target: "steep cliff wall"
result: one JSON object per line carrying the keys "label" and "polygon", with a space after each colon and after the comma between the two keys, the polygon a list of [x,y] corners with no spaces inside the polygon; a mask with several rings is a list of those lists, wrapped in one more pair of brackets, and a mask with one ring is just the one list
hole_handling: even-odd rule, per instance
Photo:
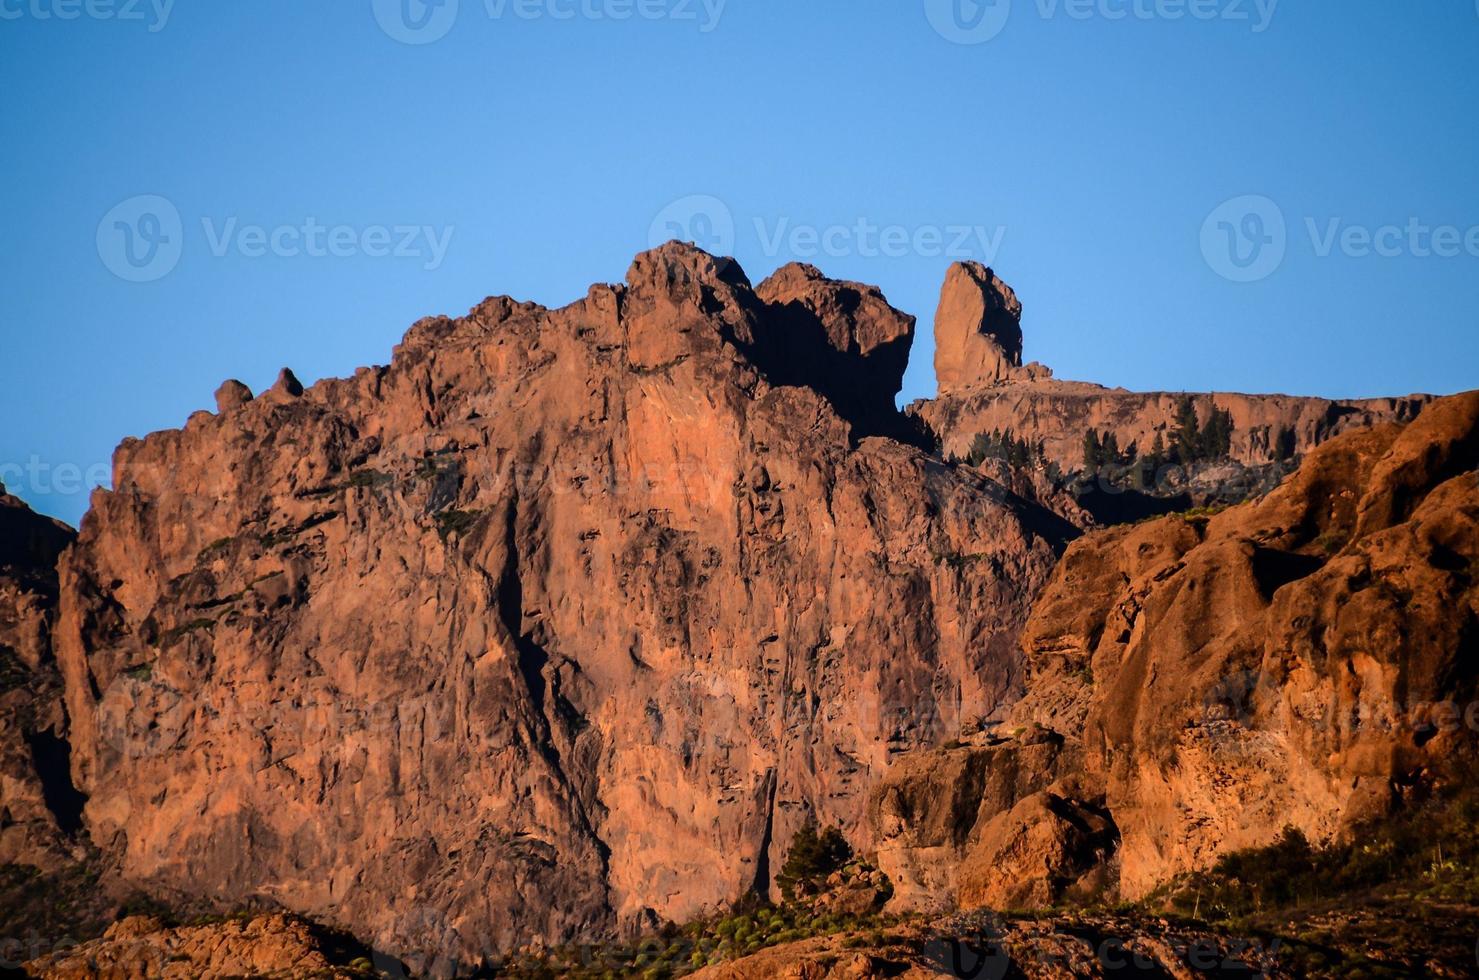
{"label": "steep cliff wall", "polygon": [[753,290],[735,264],[673,244],[638,257],[622,286],[598,286],[563,310],[491,298],[462,319],[425,319],[409,332],[389,365],[303,389],[289,373],[259,398],[234,382],[219,392],[219,411],[118,448],[112,491],[100,491],[62,568],[58,651],[73,728],[73,766],[93,839],[118,858],[125,876],[159,894],[203,897],[225,906],[260,897],[338,925],[394,955],[471,962],[493,950],[684,919],[769,884],[785,843],[808,814],[843,825],[865,847],[867,788],[889,762],[1021,697],[1019,631],[1071,528],[989,480],[881,435],[903,422],[885,403],[898,389],[913,322],[874,291],[792,266]]}
{"label": "steep cliff wall", "polygon": [[[881,864],[903,884],[902,900],[922,905],[940,890],[968,906],[1013,907],[1108,891],[1134,899],[1181,871],[1204,868],[1228,851],[1269,844],[1289,825],[1323,841],[1425,794],[1473,782],[1479,722],[1479,391],[1436,401],[1413,422],[1346,434],[1313,451],[1296,474],[1268,496],[1209,517],[1177,517],[1092,533],[1070,547],[1034,608],[1022,638],[1029,665],[1028,693],[1004,723],[957,749],[932,752],[895,767],[873,798]],[[981,790],[950,796],[930,791],[932,774],[951,769],[973,772]]]}
{"label": "steep cliff wall", "polygon": [[52,635],[58,588],[56,569],[57,557],[75,536],[70,528],[35,513],[0,487],[0,865],[21,864],[49,871],[67,861],[73,850],[72,834],[79,829],[81,799],[70,784],[67,721],[62,702],[62,683],[52,655]]}

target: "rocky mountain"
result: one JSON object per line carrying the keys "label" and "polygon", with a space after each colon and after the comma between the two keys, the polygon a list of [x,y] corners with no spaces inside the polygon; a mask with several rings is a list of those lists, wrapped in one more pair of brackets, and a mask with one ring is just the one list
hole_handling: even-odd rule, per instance
{"label": "rocky mountain", "polygon": [[1433,402],[1413,423],[1344,434],[1310,453],[1297,473],[1267,497],[1211,515],[1179,516],[1094,533],[1072,544],[1040,597],[1023,634],[1028,692],[1003,724],[894,766],[873,797],[880,862],[906,902],[1000,908],[1033,907],[1098,896],[1139,899],[1179,873],[1207,867],[1231,852],[1272,844],[1290,827],[1311,841],[1332,840],[1429,796],[1473,785],[1479,670],[1479,391]]}
{"label": "rocky mountain", "polygon": [[259,397],[233,381],[218,392],[219,411],[118,447],[112,491],[97,491],[77,542],[62,561],[57,648],[72,729],[72,767],[91,837],[152,895],[232,905],[263,900],[350,930],[379,949],[422,965],[475,962],[505,948],[679,922],[771,885],[784,845],[807,817],[843,826],[865,847],[867,792],[891,761],[1021,697],[1019,631],[1072,528],[1049,510],[917,448],[909,426],[892,408],[915,324],[871,287],[828,280],[809,267],[789,266],[753,289],[735,263],[672,244],[638,257],[622,285],[600,285],[563,310],[492,298],[461,319],[429,318],[412,328],[388,365],[304,389],[289,372]]}
{"label": "rocky mountain", "polygon": [[[1271,433],[1292,431],[1302,463],[1274,492],[1238,507],[1101,530],[1066,487],[1010,460],[956,463],[980,432],[1009,431],[1073,468],[1089,425],[1118,433],[1122,447],[1170,430],[1182,400],[1063,382],[1022,359],[1021,302],[991,270],[966,263],[949,270],[936,322],[939,399],[894,409],[916,324],[874,288],[790,264],[754,287],[735,263],[677,243],[637,256],[625,278],[559,310],[493,297],[460,318],[432,317],[413,325],[387,365],[305,387],[287,370],[261,395],[232,380],[182,428],[124,441],[78,535],[0,498],[0,864],[72,871],[115,897],[140,891],[161,908],[123,920],[84,948],[36,957],[33,973],[90,977],[106,959],[125,975],[266,972],[459,974],[529,947],[662,933],[780,895],[777,877],[800,827],[842,827],[868,886],[829,909],[727,925],[730,954],[709,976],[938,976],[950,944],[981,924],[935,913],[1143,897],[1180,873],[1274,839],[1288,823],[1321,840],[1464,779],[1473,754],[1447,709],[1473,697],[1479,395],[1342,404],[1273,396],[1195,396],[1233,415],[1232,462],[1265,461]],[[993,947],[1079,964],[1112,928],[1176,976],[1193,940],[1224,952],[1234,937],[1101,915],[1056,923],[996,922]],[[841,908],[857,898],[872,916],[880,899],[927,919],[845,919],[869,935],[842,937]],[[270,914],[181,922],[161,909]]]}
{"label": "rocky mountain", "polygon": [[[1130,391],[1083,382],[1054,379],[1051,370],[1039,364],[1023,365],[1022,302],[993,271],[975,263],[958,263],[949,270],[935,319],[935,365],[939,388],[936,398],[914,403],[909,411],[933,429],[946,453],[964,459],[977,435],[998,431],[1043,447],[1046,459],[1067,472],[1082,469],[1084,433],[1112,434],[1121,448],[1136,446],[1142,455],[1150,451],[1158,434],[1170,442],[1184,393]],[[1200,420],[1210,420],[1214,409],[1229,413],[1233,426],[1229,458],[1244,464],[1262,464],[1304,454],[1336,435],[1386,422],[1412,420],[1430,399],[1424,395],[1344,401],[1282,395],[1197,393],[1189,395]]]}

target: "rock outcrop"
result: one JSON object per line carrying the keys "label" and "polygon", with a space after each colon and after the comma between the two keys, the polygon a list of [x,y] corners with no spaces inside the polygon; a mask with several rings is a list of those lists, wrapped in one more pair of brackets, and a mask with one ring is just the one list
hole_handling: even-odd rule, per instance
{"label": "rock outcrop", "polygon": [[[1022,306],[1015,293],[994,272],[975,263],[957,263],[947,272],[934,327],[938,397],[914,403],[909,410],[935,433],[947,455],[965,459],[976,436],[997,431],[1042,447],[1046,459],[1067,472],[1082,469],[1085,433],[1113,434],[1120,448],[1149,453],[1158,434],[1170,443],[1183,394],[1166,392],[1132,392],[1084,382],[1053,379],[1051,370],[1036,364],[1023,367]],[[1230,458],[1244,464],[1261,464],[1303,454],[1339,434],[1387,422],[1410,422],[1431,398],[1424,395],[1342,401],[1282,395],[1205,393],[1190,395],[1201,421],[1211,419],[1213,408],[1230,413],[1233,425]]]}
{"label": "rock outcrop", "polygon": [[97,491],[75,546],[63,558],[57,647],[72,729],[72,775],[87,796],[86,827],[131,884],[221,907],[262,899],[347,929],[377,948],[439,973],[530,942],[556,942],[683,920],[771,884],[786,842],[808,817],[846,827],[856,847],[870,846],[863,813],[871,781],[904,751],[934,744],[968,718],[996,717],[1022,694],[1020,627],[1072,528],[993,481],[880,434],[898,425],[884,404],[897,388],[913,323],[873,290],[791,266],[753,290],[736,264],[675,244],[638,256],[623,285],[597,287],[560,311],[493,297],[460,319],[428,318],[412,328],[388,365],[302,389],[290,373],[258,398],[229,387],[217,413],[118,447],[111,491]]}
{"label": "rock outcrop", "polygon": [[758,285],[754,294],[767,305],[766,318],[774,325],[759,338],[751,353],[775,384],[807,386],[822,393],[859,434],[900,434],[904,421],[895,408],[895,398],[901,388],[915,329],[915,318],[891,307],[877,286],[830,280],[809,264],[789,264]]}
{"label": "rock outcrop", "polygon": [[[1267,497],[1210,516],[1176,517],[1094,533],[1072,544],[1035,607],[1022,639],[1029,664],[1028,694],[978,746],[935,752],[894,768],[873,799],[880,865],[901,880],[904,902],[932,888],[948,888],[965,905],[1043,904],[1078,894],[1138,898],[1179,872],[1203,868],[1228,851],[1270,844],[1287,825],[1323,841],[1431,791],[1472,780],[1479,712],[1479,391],[1436,401],[1411,423],[1346,434],[1311,452],[1298,472]],[[953,782],[973,789],[952,795],[937,792],[931,781],[951,767],[982,774]]]}
{"label": "rock outcrop", "polygon": [[1029,381],[1050,377],[1052,372],[1038,363],[1023,368],[1022,306],[1013,290],[991,270],[974,261],[954,264],[947,273],[935,319],[935,367],[940,396],[1011,381]]}
{"label": "rock outcrop", "polygon": [[52,633],[58,588],[55,569],[58,557],[74,536],[70,528],[35,513],[0,487],[0,865],[20,864],[50,871],[69,860],[73,850],[72,834],[79,829],[81,800],[69,781],[68,730],[62,698],[62,684],[52,654]]}
{"label": "rock outcrop", "polygon": [[1159,920],[1138,920],[1107,914],[1009,919],[976,914],[959,915],[927,923],[914,923],[869,935],[814,939],[780,945],[740,959],[711,966],[690,975],[695,980],[938,980],[968,978],[1020,978],[1024,980],[1067,980],[1135,975],[1190,980],[1203,976],[1257,976],[1273,980],[1307,975],[1280,960],[1280,942],[1228,936],[1213,931]]}
{"label": "rock outcrop", "polygon": [[342,941],[310,923],[287,915],[277,914],[171,927],[154,916],[131,916],[114,923],[101,938],[40,957],[25,963],[25,975],[52,980],[225,980],[247,976],[272,980],[294,980],[305,977],[339,980],[381,975],[371,957],[349,957]]}

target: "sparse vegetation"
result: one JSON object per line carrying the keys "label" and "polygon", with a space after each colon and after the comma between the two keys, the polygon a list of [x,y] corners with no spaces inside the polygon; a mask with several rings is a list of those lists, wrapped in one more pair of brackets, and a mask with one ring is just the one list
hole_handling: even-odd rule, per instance
{"label": "sparse vegetation", "polygon": [[948,567],[955,571],[962,571],[972,565],[989,557],[988,555],[982,553],[966,554],[956,552],[942,554],[935,556],[935,564]]}
{"label": "sparse vegetation", "polygon": [[237,540],[230,536],[217,539],[206,545],[198,554],[197,559],[199,563],[203,563],[213,558],[217,554],[226,550]]}
{"label": "sparse vegetation", "polygon": [[176,626],[167,631],[160,637],[158,646],[162,649],[167,649],[186,636],[199,630],[213,628],[216,624],[216,619],[201,617]]}
{"label": "sparse vegetation", "polygon": [[562,947],[544,953],[524,956],[504,964],[498,975],[523,980],[560,977],[593,980],[597,978],[680,977],[713,964],[744,957],[772,946],[830,935],[844,935],[844,948],[878,945],[887,940],[883,931],[901,923],[900,916],[876,914],[861,915],[822,911],[818,904],[806,901],[803,893],[814,895],[834,872],[869,874],[869,866],[852,860],[852,852],[836,828],[821,829],[811,820],[796,833],[777,881],[789,898],[775,906],[753,895],[721,915],[699,919],[680,927],[670,923],[655,934],[634,942]]}
{"label": "sparse vegetation", "polygon": [[830,827],[820,831],[814,820],[808,820],[796,833],[776,881],[785,899],[789,902],[807,894],[816,892],[829,875],[842,869],[852,857],[852,851],[838,828]]}
{"label": "sparse vegetation", "polygon": [[986,459],[996,459],[1018,468],[1047,464],[1043,442],[1032,443],[1025,439],[1017,439],[1011,431],[994,430],[990,433],[980,433],[975,436],[965,461],[972,466],[980,466]]}
{"label": "sparse vegetation", "polygon": [[352,488],[370,488],[387,485],[394,482],[394,477],[390,474],[372,470],[360,470],[350,474],[346,485]]}
{"label": "sparse vegetation", "polygon": [[708,966],[744,957],[776,945],[830,935],[846,935],[841,944],[867,945],[884,936],[882,931],[901,922],[898,916],[813,914],[806,906],[753,904],[737,906],[724,915],[697,920],[681,927],[669,925],[658,933],[633,942],[563,946],[541,954],[522,956],[504,964],[497,975],[518,980],[541,980],[554,977],[582,980],[643,977],[678,978]]}
{"label": "sparse vegetation", "polygon": [[1214,517],[1229,509],[1227,504],[1218,504],[1195,507],[1181,512],[1177,515],[1187,522],[1196,526],[1202,528]]}
{"label": "sparse vegetation", "polygon": [[479,519],[483,516],[481,511],[446,510],[435,515],[439,535],[444,542],[452,533],[464,534],[478,523]]}
{"label": "sparse vegetation", "polygon": [[1225,854],[1210,871],[1183,875],[1150,895],[1138,908],[1148,914],[1170,914],[1245,936],[1280,937],[1280,964],[1294,975],[1349,977],[1409,977],[1415,967],[1456,956],[1472,956],[1472,926],[1479,903],[1479,791],[1465,789],[1357,828],[1347,838],[1316,844],[1295,828],[1287,828],[1272,845]]}
{"label": "sparse vegetation", "polygon": [[1479,794],[1471,791],[1448,798],[1436,799],[1391,818],[1361,827],[1347,839],[1314,845],[1297,829],[1290,827],[1270,846],[1226,854],[1209,872],[1182,877],[1169,890],[1170,905],[1179,912],[1217,919],[1237,919],[1260,912],[1278,911],[1360,893],[1380,887],[1384,890],[1398,889],[1417,898],[1479,904]]}

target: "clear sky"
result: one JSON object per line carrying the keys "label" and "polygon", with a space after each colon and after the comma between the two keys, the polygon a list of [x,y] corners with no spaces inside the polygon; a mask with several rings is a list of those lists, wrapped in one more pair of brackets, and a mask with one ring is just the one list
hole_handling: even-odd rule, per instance
{"label": "clear sky", "polygon": [[1479,382],[1479,33],[1476,0],[632,0],[249,0],[0,0],[0,228],[0,419],[0,478],[39,509],[75,523],[119,439],[181,424],[229,376],[260,390],[287,364],[306,382],[380,362],[419,315],[463,312],[490,293],[563,305],[595,281],[620,281],[633,255],[670,231],[733,250],[755,282],[786,261],[805,258],[835,277],[874,282],[922,323],[902,399],[933,393],[929,324],[944,269],[955,257],[987,260],[1023,297],[1027,354],[1067,377],[1135,388],[1276,391],[1342,396],[1457,391]]}

